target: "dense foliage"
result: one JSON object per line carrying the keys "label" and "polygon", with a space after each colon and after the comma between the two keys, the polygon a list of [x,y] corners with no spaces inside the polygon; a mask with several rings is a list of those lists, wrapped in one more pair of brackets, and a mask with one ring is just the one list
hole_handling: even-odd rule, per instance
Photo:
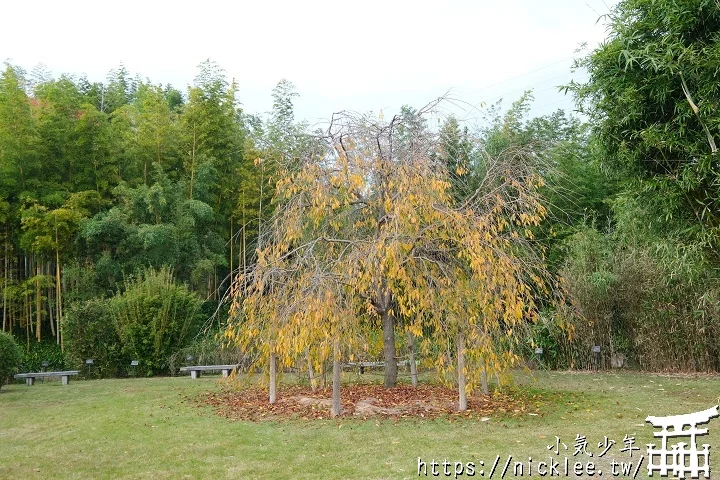
{"label": "dense foliage", "polygon": [[65,319],[65,334],[67,339],[65,347],[69,362],[76,368],[84,370],[86,359],[94,359],[95,374],[106,376],[120,376],[127,372],[131,361],[128,355],[123,352],[123,345],[117,330],[116,324],[111,313],[109,300],[97,298],[73,303],[67,312]]}
{"label": "dense foliage", "polygon": [[4,385],[8,377],[9,377],[17,371],[20,366],[22,358],[20,349],[12,336],[4,332],[0,332],[0,388]]}
{"label": "dense foliage", "polygon": [[588,114],[604,161],[623,173],[635,195],[651,208],[659,232],[675,232],[695,242],[700,242],[717,256],[720,201],[717,192],[716,138],[720,127],[720,86],[717,81],[717,66],[720,62],[720,8],[715,0],[624,0],[609,14],[610,34],[603,44],[579,63],[589,71],[590,79],[586,84],[572,86],[583,110]]}
{"label": "dense foliage", "polygon": [[125,277],[140,275],[146,268],[172,269],[175,280],[215,306],[229,288],[230,272],[251,261],[260,222],[271,214],[272,168],[263,158],[283,158],[300,136],[292,114],[293,85],[283,80],[274,93],[275,107],[267,121],[245,115],[239,107],[237,88],[217,65],[209,61],[201,64],[195,81],[186,93],[131,77],[124,67],[109,73],[106,83],[91,83],[87,79],[65,75],[54,79],[41,69],[28,73],[8,63],[0,74],[0,282],[2,329],[22,339],[28,351],[37,343],[56,343],[62,351],[68,343],[75,364],[84,357],[95,357],[104,365],[99,371],[115,375],[125,359],[115,347],[101,353],[97,344],[115,345],[102,301],[126,290]]}
{"label": "dense foliage", "polygon": [[718,220],[720,216],[716,140],[720,119],[717,107],[720,100],[717,78],[720,47],[720,9],[716,1],[624,0],[608,15],[610,31],[607,41],[579,62],[589,73],[588,83],[569,86],[577,95],[580,107],[589,116],[596,161],[601,162],[617,181],[618,193],[605,201],[610,208],[610,223],[593,223],[566,241],[569,255],[563,271],[567,279],[570,308],[568,312],[576,328],[574,347],[564,349],[560,364],[580,366],[588,365],[591,345],[602,345],[606,361],[619,353],[635,365],[649,369],[718,370],[717,332],[720,328],[718,286]]}
{"label": "dense foliage", "polygon": [[115,324],[124,356],[140,361],[141,370],[149,374],[168,371],[168,358],[197,334],[204,320],[201,309],[203,301],[185,286],[175,283],[171,271],[166,268],[159,270],[151,269],[144,271],[136,278],[128,278],[123,292],[109,299],[109,312]]}
{"label": "dense foliage", "polygon": [[67,351],[63,352],[61,346],[52,341],[44,341],[37,343],[31,341],[29,349],[23,350],[23,357],[20,368],[21,372],[37,372],[45,370],[60,371],[67,370],[69,365],[68,359],[66,355]]}
{"label": "dense foliage", "polygon": [[[587,82],[567,85],[583,115],[579,118],[560,112],[529,119],[530,91],[509,107],[491,106],[482,125],[469,125],[449,115],[436,125],[427,125],[425,113],[406,106],[391,119],[336,114],[327,132],[314,132],[293,117],[294,85],[282,79],[272,93],[273,107],[267,116],[250,115],[239,108],[238,89],[213,62],[202,63],[194,83],[184,92],[133,77],[121,66],[100,83],[66,75],[54,79],[40,68],[30,73],[8,64],[0,74],[0,275],[2,328],[25,346],[24,368],[36,369],[43,359],[60,369],[94,358],[102,375],[124,375],[131,360],[141,360],[142,374],[175,370],[184,357],[265,362],[271,368],[301,364],[311,373],[331,359],[384,356],[388,367],[386,385],[395,385],[397,352],[432,359],[439,372],[466,371],[486,389],[488,377],[542,347],[546,366],[587,368],[593,366],[592,345],[602,346],[602,366],[624,363],[648,369],[719,370],[720,296],[720,205],[717,142],[719,130],[720,5],[714,0],[622,0],[608,16],[608,39],[577,62],[588,73]],[[236,350],[220,353],[219,339],[196,335],[202,325],[234,342]],[[207,322],[213,313],[230,324]]]}

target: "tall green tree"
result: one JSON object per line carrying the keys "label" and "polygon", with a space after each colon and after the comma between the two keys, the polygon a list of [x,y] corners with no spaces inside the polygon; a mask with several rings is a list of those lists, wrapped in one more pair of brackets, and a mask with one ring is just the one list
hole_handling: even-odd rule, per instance
{"label": "tall green tree", "polygon": [[[186,174],[189,178],[188,187],[190,198],[194,198],[196,179],[199,168],[204,164],[208,164],[219,171],[221,175],[232,174],[235,166],[242,162],[242,135],[239,127],[236,95],[237,87],[235,83],[229,84],[225,77],[225,72],[215,63],[208,60],[200,65],[200,72],[196,77],[194,85],[189,89],[188,98],[182,117],[183,129],[183,151],[185,158],[184,163]],[[210,193],[218,199],[226,189],[225,180],[221,178],[220,185]],[[203,198],[205,202],[211,198]]]}
{"label": "tall green tree", "polygon": [[73,158],[73,168],[75,175],[71,191],[97,190],[104,197],[109,197],[111,191],[118,182],[119,178],[116,166],[112,161],[109,151],[109,124],[107,115],[98,110],[91,103],[84,103],[79,109],[77,115],[78,117],[73,134],[75,141],[73,150],[71,154]]}
{"label": "tall green tree", "polygon": [[165,92],[160,87],[142,84],[139,89],[136,102],[137,114],[136,136],[137,142],[137,155],[141,160],[143,168],[143,182],[148,183],[148,174],[151,170],[152,164],[157,163],[168,173],[178,171],[180,165],[178,161],[179,155],[177,139],[179,135],[179,130],[176,115],[173,111]]}
{"label": "tall green tree", "polygon": [[111,113],[118,108],[128,104],[132,103],[136,95],[139,82],[137,79],[131,77],[125,66],[121,64],[118,68],[110,71],[106,80],[106,84],[101,86],[99,110],[104,113]]}
{"label": "tall green tree", "polygon": [[61,190],[72,191],[79,173],[81,178],[85,177],[86,164],[80,161],[80,157],[76,154],[79,147],[76,128],[80,117],[79,113],[85,101],[81,92],[71,77],[64,75],[58,79],[36,86],[35,96],[38,101],[37,118],[42,147],[40,151],[43,161],[44,181],[46,185],[36,185],[34,191]]}
{"label": "tall green tree", "polygon": [[23,72],[14,66],[6,65],[5,69],[0,76],[0,197],[6,197],[24,190],[40,176],[37,153],[38,143],[37,125],[32,113],[31,102],[24,90],[24,83]]}
{"label": "tall green tree", "polygon": [[471,166],[472,158],[474,154],[467,127],[461,128],[459,123],[456,117],[450,116],[443,124],[440,131],[441,142],[439,155],[441,159],[446,165],[450,177],[453,196],[457,199],[466,198],[470,191],[469,178]]}
{"label": "tall green tree", "polygon": [[632,190],[655,211],[655,219],[667,231],[682,231],[686,238],[702,242],[717,256],[720,222],[720,196],[716,187],[720,172],[717,167],[717,144],[720,131],[720,86],[717,81],[717,66],[720,61],[720,8],[715,0],[622,0],[609,15],[609,35],[606,41],[578,63],[588,71],[589,79],[585,84],[573,84],[568,87],[576,93],[580,105],[592,121],[605,160],[633,178]]}

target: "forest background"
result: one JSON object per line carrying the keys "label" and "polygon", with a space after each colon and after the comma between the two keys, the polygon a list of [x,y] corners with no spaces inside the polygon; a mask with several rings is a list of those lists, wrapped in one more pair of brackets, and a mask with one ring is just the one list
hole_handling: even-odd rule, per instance
{"label": "forest background", "polygon": [[[217,350],[225,324],[233,272],[246,272],[256,263],[258,240],[277,208],[276,187],[288,164],[322,148],[325,133],[295,119],[293,101],[298,96],[291,82],[282,79],[272,92],[273,110],[266,116],[253,115],[240,108],[238,88],[215,62],[202,62],[192,86],[185,91],[134,76],[121,66],[100,83],[67,74],[54,79],[41,68],[29,72],[7,63],[0,77],[0,284],[2,328],[25,347],[25,369],[76,367],[94,357],[100,376],[125,375],[131,359],[140,359],[142,374],[170,373],[186,356]],[[539,318],[523,323],[521,353],[530,360],[536,347],[544,348],[543,362],[554,368],[587,368],[593,363],[592,346],[601,345],[605,367],[621,355],[630,366],[653,370],[718,370],[720,315],[717,238],[720,221],[715,138],[720,122],[716,109],[720,95],[715,79],[719,48],[720,16],[714,1],[683,2],[627,0],[612,10],[608,40],[577,63],[588,71],[588,81],[564,86],[565,93],[575,95],[577,116],[560,111],[530,119],[531,92],[526,93],[506,109],[500,103],[485,109],[483,120],[473,125],[448,114],[432,125],[424,119],[421,107],[403,107],[398,117],[438,136],[436,155],[453,172],[462,172],[463,184],[471,185],[486,172],[487,161],[519,147],[543,160],[547,216],[533,231],[531,249],[542,253],[549,273],[563,281],[561,306],[538,294]],[[379,357],[380,338],[367,353]],[[399,335],[400,350],[408,348]]]}

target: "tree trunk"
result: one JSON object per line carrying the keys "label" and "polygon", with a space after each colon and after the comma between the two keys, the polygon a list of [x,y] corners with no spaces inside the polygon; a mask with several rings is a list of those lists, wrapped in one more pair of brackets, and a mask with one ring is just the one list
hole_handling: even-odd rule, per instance
{"label": "tree trunk", "polygon": [[327,386],[327,359],[323,359],[322,368],[322,387],[324,390]]}
{"label": "tree trunk", "polygon": [[314,371],[309,351],[309,349],[306,349],[306,354],[308,370],[310,384],[312,392],[315,393],[317,390],[317,383],[315,378]]}
{"label": "tree trunk", "polygon": [[41,314],[42,310],[41,299],[41,286],[40,281],[42,272],[41,269],[41,261],[36,260],[36,293],[35,297],[36,331],[36,339],[38,343],[41,341],[41,322],[42,318]]}
{"label": "tree trunk", "polygon": [[412,386],[417,388],[418,384],[418,378],[417,365],[415,355],[414,340],[414,336],[412,332],[408,331],[408,335],[409,359],[411,378]]}
{"label": "tree trunk", "polygon": [[270,375],[269,398],[269,403],[273,405],[276,401],[277,391],[277,364],[276,356],[273,352],[270,355]]}
{"label": "tree trunk", "polygon": [[467,410],[466,374],[465,373],[465,340],[463,334],[459,333],[457,339],[457,359],[458,381],[459,407],[459,411],[463,411]]}
{"label": "tree trunk", "polygon": [[331,415],[333,418],[339,416],[342,412],[340,397],[341,367],[340,348],[338,340],[336,341],[334,346],[333,367],[333,373],[332,388],[333,392],[332,399]]}
{"label": "tree trunk", "polygon": [[385,371],[384,386],[388,388],[396,387],[398,373],[394,330],[395,324],[395,318],[385,309],[381,315],[383,332],[383,346],[385,366]]}
{"label": "tree trunk", "polygon": [[[55,343],[60,344],[61,333],[60,334],[61,311],[61,285],[60,264],[59,249],[56,245],[56,293],[55,297],[56,307],[56,324],[57,339]],[[57,236],[57,230],[56,233]]]}
{"label": "tree trunk", "polygon": [[27,291],[24,296],[25,319],[26,339],[26,352],[29,353],[30,347],[30,324],[31,320],[30,311],[30,304],[28,298]]}
{"label": "tree trunk", "polygon": [[[47,302],[46,300],[48,318],[51,329],[51,333],[52,337],[57,338],[57,334],[55,326],[54,303],[54,294],[52,289],[48,288],[47,291]],[[52,265],[50,262],[43,266],[44,274],[50,273],[52,269]]]}
{"label": "tree trunk", "polygon": [[489,394],[489,389],[487,371],[487,366],[484,362],[483,370],[481,373],[481,385],[483,394]]}
{"label": "tree trunk", "polygon": [[64,340],[63,321],[63,317],[64,311],[62,303],[62,292],[63,290],[67,291],[67,286],[66,286],[64,277],[61,276],[61,266],[59,260],[59,252],[56,260],[58,260],[58,264],[56,268],[57,278],[58,276],[57,295],[57,309],[58,307],[57,318],[58,326],[57,326],[59,338],[60,340],[61,352],[64,352]]}

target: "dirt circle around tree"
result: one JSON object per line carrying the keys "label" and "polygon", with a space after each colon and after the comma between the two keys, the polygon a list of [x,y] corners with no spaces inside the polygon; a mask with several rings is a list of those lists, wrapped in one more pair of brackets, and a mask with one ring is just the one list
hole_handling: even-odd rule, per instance
{"label": "dirt circle around tree", "polygon": [[[495,416],[539,415],[536,405],[523,399],[504,394],[481,395],[475,394],[468,396],[468,410],[459,413],[457,390],[437,385],[421,385],[417,387],[401,385],[391,388],[373,384],[343,385],[341,393],[342,417],[363,419],[376,418],[400,419],[405,418],[427,419],[449,417],[475,418],[483,422]],[[268,390],[253,386],[241,388],[227,388],[220,392],[207,392],[199,400],[199,404],[210,405],[218,415],[232,419],[249,421],[284,420],[294,419],[307,420],[320,420],[330,418],[332,392],[331,388],[318,389],[314,394],[309,386],[284,386],[278,391],[276,404],[269,404]]]}

